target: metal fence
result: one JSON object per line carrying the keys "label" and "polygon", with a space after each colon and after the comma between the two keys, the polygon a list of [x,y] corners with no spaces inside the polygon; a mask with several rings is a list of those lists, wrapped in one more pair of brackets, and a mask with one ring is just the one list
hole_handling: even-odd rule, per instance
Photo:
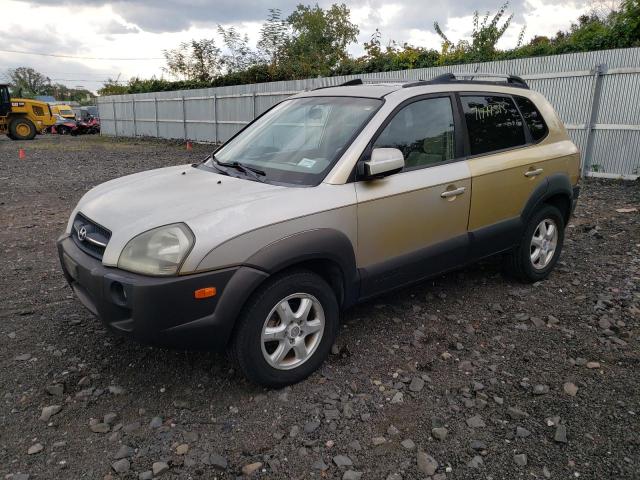
{"label": "metal fence", "polygon": [[187,139],[200,142],[224,142],[255,117],[292,94],[318,87],[338,84],[354,78],[394,80],[430,79],[444,72],[516,73],[523,77],[533,89],[542,92],[555,107],[582,153],[583,171],[592,176],[636,178],[640,172],[640,48],[632,48],[442,67],[267,83],[203,89],[100,97],[98,101],[103,135],[130,137],[145,136],[172,139]]}

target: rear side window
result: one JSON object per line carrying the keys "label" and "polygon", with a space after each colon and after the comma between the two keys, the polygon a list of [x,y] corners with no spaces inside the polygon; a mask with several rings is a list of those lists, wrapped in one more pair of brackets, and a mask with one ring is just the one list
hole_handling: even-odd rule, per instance
{"label": "rear side window", "polygon": [[515,100],[520,111],[529,129],[533,141],[537,142],[546,136],[548,132],[548,128],[542,116],[531,100],[524,97],[514,96]]}
{"label": "rear side window", "polygon": [[405,157],[405,169],[423,168],[453,159],[455,155],[455,127],[450,97],[443,97],[416,101],[401,109],[388,124],[374,143],[373,148],[383,147],[400,149]]}
{"label": "rear side window", "polygon": [[516,147],[527,144],[522,119],[513,101],[510,97],[494,95],[479,95],[477,96],[461,96],[461,101],[468,131],[471,154],[474,155]]}

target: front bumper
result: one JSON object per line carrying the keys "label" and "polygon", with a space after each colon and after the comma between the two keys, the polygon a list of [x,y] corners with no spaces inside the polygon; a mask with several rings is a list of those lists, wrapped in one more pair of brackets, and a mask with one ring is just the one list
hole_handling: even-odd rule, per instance
{"label": "front bumper", "polygon": [[[115,268],[103,266],[101,262],[80,250],[68,235],[58,238],[57,246],[62,267],[65,277],[82,304],[103,322],[108,329],[144,343],[179,348],[220,350],[224,348],[232,332],[235,320],[246,300],[253,291],[267,276],[266,272],[243,266],[190,275],[167,277],[153,277],[131,273]],[[215,296],[203,299],[194,299],[194,290],[212,286],[218,291]]]}

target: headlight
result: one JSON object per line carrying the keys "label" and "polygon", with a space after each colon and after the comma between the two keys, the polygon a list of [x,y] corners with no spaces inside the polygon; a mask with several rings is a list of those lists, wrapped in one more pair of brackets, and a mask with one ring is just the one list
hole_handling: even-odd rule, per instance
{"label": "headlight", "polygon": [[152,275],[172,275],[177,273],[182,263],[194,244],[194,236],[186,224],[178,223],[150,230],[139,235],[130,240],[123,250],[118,261],[118,268],[137,273]]}

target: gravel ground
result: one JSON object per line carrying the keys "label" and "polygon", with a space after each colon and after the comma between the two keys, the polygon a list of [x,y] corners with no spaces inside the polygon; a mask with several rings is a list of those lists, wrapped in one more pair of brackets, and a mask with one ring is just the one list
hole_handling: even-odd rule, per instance
{"label": "gravel ground", "polygon": [[18,143],[0,139],[0,299],[0,476],[5,479],[200,478],[234,478],[245,474],[258,478],[427,479],[507,479],[530,478],[640,479],[640,345],[640,213],[615,210],[640,207],[640,186],[636,183],[586,181],[576,215],[571,223],[560,264],[549,280],[533,286],[505,280],[495,259],[365,303],[347,312],[334,353],[322,369],[304,382],[281,391],[267,391],[245,382],[221,355],[150,348],[111,335],[74,299],[60,272],[54,244],[76,202],[88,188],[112,178],[150,168],[197,161],[210,147],[196,145],[190,153],[181,145],[147,141],[118,141],[97,137],[41,138],[24,144],[27,159],[18,160]]}

